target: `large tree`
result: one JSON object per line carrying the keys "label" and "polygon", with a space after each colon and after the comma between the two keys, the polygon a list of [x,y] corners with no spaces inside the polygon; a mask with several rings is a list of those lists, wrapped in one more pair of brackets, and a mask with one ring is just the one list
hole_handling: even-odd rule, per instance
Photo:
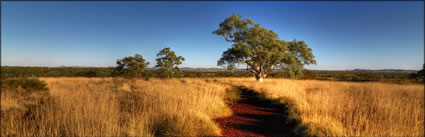
{"label": "large tree", "polygon": [[121,75],[133,77],[139,77],[144,76],[145,72],[145,70],[149,64],[149,62],[144,59],[141,55],[137,54],[135,54],[135,56],[124,57],[123,59],[118,59],[117,62],[116,62],[118,66],[115,68],[117,72],[121,74]]}
{"label": "large tree", "polygon": [[259,24],[254,23],[250,18],[242,19],[241,15],[232,14],[233,15],[225,19],[213,33],[224,37],[227,42],[233,43],[232,47],[223,52],[222,56],[218,62],[218,66],[235,66],[235,64],[243,63],[247,65],[247,69],[252,73],[258,81],[262,82],[263,78],[267,77],[268,74],[277,68],[287,71],[289,75],[293,76],[296,75],[300,75],[304,65],[312,64],[316,64],[311,50],[304,41],[299,41],[295,40],[288,42],[279,39],[278,35],[274,32],[265,28]]}
{"label": "large tree", "polygon": [[168,77],[177,76],[182,73],[180,69],[176,66],[182,64],[182,60],[183,62],[185,59],[185,58],[181,56],[177,56],[174,51],[173,51],[169,48],[163,48],[157,55],[157,59],[156,57],[157,65],[154,67],[160,67],[160,69],[161,73]]}

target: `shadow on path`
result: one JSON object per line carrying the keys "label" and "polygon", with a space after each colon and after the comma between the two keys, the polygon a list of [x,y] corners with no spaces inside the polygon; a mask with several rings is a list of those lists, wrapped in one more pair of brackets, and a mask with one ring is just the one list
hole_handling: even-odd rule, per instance
{"label": "shadow on path", "polygon": [[284,111],[280,108],[272,107],[269,103],[258,98],[254,92],[248,89],[241,87],[235,87],[242,91],[240,98],[237,102],[233,104],[229,104],[234,114],[232,116],[215,119],[216,123],[218,124],[221,129],[222,136],[277,136],[281,137],[283,136],[292,137],[296,136],[285,120]]}

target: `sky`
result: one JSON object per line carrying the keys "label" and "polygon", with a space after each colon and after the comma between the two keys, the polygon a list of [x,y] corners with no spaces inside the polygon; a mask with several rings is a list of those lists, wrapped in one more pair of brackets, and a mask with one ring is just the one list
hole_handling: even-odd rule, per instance
{"label": "sky", "polygon": [[156,54],[165,47],[169,47],[179,55],[186,59],[180,67],[206,68],[217,67],[217,62],[225,50],[231,47],[232,43],[226,42],[223,37],[211,33],[218,28],[219,24],[234,13],[239,13],[243,16],[251,19],[265,27],[276,32],[281,40],[291,41],[295,39],[305,41],[313,51],[317,64],[304,67],[308,69],[321,70],[379,69],[421,69],[424,62],[424,1],[396,2],[374,2],[370,1],[356,2],[290,2],[286,1],[250,2],[216,2],[212,1],[196,2],[152,2],[148,1],[128,2],[51,2],[9,2],[1,2],[1,66],[46,66],[50,67],[65,66],[80,66],[101,67],[116,66],[116,60],[128,56],[140,54],[150,62],[150,68],[155,65]]}

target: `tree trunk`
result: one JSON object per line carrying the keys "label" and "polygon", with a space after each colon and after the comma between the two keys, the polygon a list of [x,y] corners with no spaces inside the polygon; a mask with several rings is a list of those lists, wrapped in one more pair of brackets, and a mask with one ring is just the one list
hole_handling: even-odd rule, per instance
{"label": "tree trunk", "polygon": [[260,77],[260,78],[256,80],[261,83],[263,82],[263,77]]}
{"label": "tree trunk", "polygon": [[254,75],[256,79],[256,81],[261,82],[263,82],[263,80],[266,75],[264,75],[260,73],[261,74],[255,73],[254,74]]}

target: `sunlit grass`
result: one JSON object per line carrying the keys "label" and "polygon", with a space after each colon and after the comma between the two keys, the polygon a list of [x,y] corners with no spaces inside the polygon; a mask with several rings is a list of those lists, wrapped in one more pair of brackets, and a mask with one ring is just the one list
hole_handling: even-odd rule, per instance
{"label": "sunlit grass", "polygon": [[[148,80],[113,78],[39,78],[48,84],[49,89],[48,94],[40,94],[36,93],[26,96],[18,96],[12,92],[2,91],[1,98],[2,117],[1,126],[2,136],[10,135],[15,136],[153,136],[164,135],[187,136],[211,136],[220,135],[220,130],[212,119],[218,117],[231,115],[231,111],[226,105],[225,101],[231,101],[238,97],[228,90],[233,86],[242,85],[256,90],[270,99],[277,99],[294,102],[294,109],[300,112],[298,118],[302,123],[296,128],[307,127],[311,130],[309,134],[339,136],[424,136],[424,86],[412,84],[391,84],[372,82],[361,83],[306,80],[267,79],[262,83],[258,83],[252,78],[210,78],[152,79]],[[299,132],[306,132],[306,130],[295,130]]]}
{"label": "sunlit grass", "polygon": [[[2,131],[2,135],[33,136],[144,136],[167,135],[194,136],[214,136],[220,134],[220,130],[211,119],[213,118],[232,114],[222,99],[225,95],[225,86],[210,82],[208,83],[201,79],[152,79],[148,81],[142,80],[128,80],[116,78],[40,78],[47,82],[52,102],[33,108],[30,112],[32,119],[10,119],[1,124],[6,129]],[[17,105],[10,97],[2,96],[2,107]]]}
{"label": "sunlit grass", "polygon": [[316,131],[324,132],[324,135],[339,136],[424,136],[424,85],[417,85],[413,84],[407,85],[379,83],[375,82],[360,83],[350,82],[337,82],[309,80],[266,79],[264,83],[259,83],[250,78],[240,79],[232,78],[234,79],[223,79],[220,81],[226,81],[252,88],[266,95],[268,99],[285,98],[293,99],[300,114],[300,119],[303,125],[311,128]]}

